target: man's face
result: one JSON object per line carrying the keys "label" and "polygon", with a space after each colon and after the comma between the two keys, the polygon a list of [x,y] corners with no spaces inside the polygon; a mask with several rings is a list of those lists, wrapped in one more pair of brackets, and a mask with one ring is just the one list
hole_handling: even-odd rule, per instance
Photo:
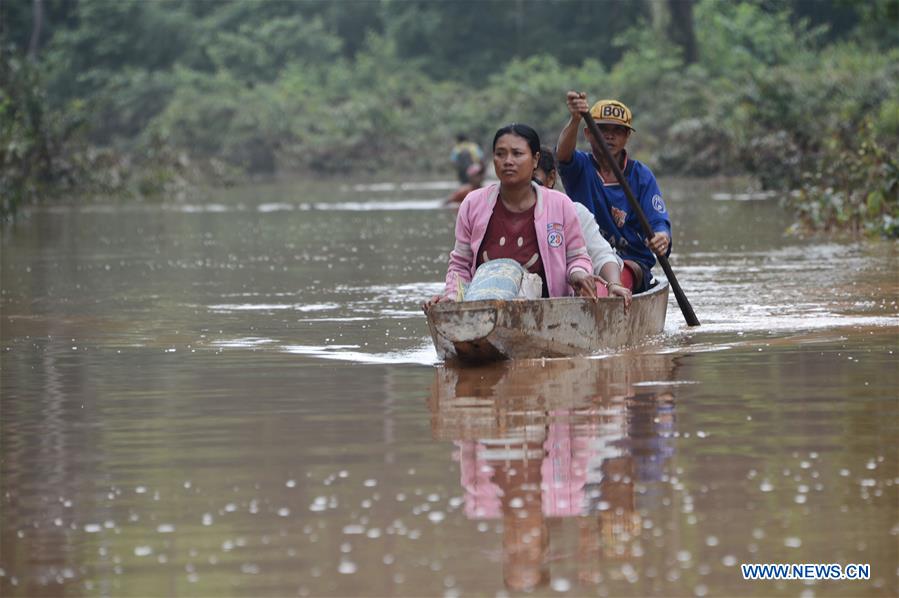
{"label": "man's face", "polygon": [[[610,150],[615,157],[624,149],[631,133],[630,129],[622,125],[602,124],[598,124],[598,128]],[[601,156],[602,152],[598,144],[594,139],[588,128],[585,132],[586,138],[593,148],[595,153]]]}

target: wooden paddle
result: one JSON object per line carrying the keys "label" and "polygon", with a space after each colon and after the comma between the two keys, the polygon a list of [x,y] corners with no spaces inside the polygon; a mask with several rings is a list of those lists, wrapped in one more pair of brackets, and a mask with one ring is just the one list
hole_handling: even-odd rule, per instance
{"label": "wooden paddle", "polygon": [[[631,207],[637,215],[646,238],[651,239],[654,233],[639,203],[632,192],[617,162],[612,155],[610,150],[590,112],[581,112],[581,116],[593,136],[597,141],[605,160],[611,167],[619,183],[623,189]],[[656,255],[674,292],[678,304],[688,325],[697,327],[700,323],[692,307],[680,286],[665,255]]]}

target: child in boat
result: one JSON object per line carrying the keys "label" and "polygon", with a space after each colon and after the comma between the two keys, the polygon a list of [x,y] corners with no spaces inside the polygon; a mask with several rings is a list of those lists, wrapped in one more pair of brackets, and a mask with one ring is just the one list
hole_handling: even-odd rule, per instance
{"label": "child in boat", "polygon": [[470,193],[461,204],[456,222],[455,245],[450,255],[444,293],[423,305],[425,312],[435,302],[455,299],[459,288],[470,282],[478,266],[493,259],[512,258],[530,272],[538,274],[543,281],[543,297],[562,297],[574,294],[596,298],[596,284],[593,269],[573,203],[567,196],[560,192],[542,187],[532,180],[540,154],[539,136],[533,128],[523,124],[510,124],[498,130],[493,139],[493,163],[499,182]]}
{"label": "child in boat", "polygon": [[[602,235],[592,213],[582,204],[574,202],[581,228],[592,263],[594,274],[601,278],[597,285],[597,296],[620,296],[625,298],[625,309],[629,308],[633,286],[633,277],[629,269],[623,269],[623,262],[608,242]],[[557,178],[557,167],[553,150],[543,145],[534,175],[534,180],[547,188],[554,189]]]}

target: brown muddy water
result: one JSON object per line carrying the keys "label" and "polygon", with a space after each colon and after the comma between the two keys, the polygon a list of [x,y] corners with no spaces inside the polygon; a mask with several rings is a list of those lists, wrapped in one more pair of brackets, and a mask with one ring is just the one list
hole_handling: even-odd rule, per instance
{"label": "brown muddy water", "polygon": [[[896,596],[899,592],[899,460],[897,456],[899,280],[896,243],[801,240],[782,234],[790,222],[774,200],[755,201],[704,182],[663,181],[675,221],[674,268],[703,326],[688,330],[672,298],[665,334],[642,346],[597,358],[520,362],[464,371],[438,364],[418,302],[440,289],[452,234],[453,212],[438,207],[448,188],[440,184],[281,185],[230,191],[183,201],[39,207],[2,232],[2,314],[0,318],[0,593],[4,596],[497,596],[518,594],[588,596]],[[742,563],[868,565],[868,579],[744,580]]]}

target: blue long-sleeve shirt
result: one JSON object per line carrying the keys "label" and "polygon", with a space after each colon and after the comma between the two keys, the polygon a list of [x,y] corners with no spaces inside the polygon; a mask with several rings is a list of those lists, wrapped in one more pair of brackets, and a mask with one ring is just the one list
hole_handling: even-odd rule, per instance
{"label": "blue long-sleeve shirt", "polygon": [[[575,151],[570,161],[559,163],[559,172],[566,192],[571,198],[587,207],[594,216],[602,234],[623,259],[633,260],[650,269],[656,264],[656,256],[648,247],[637,214],[633,212],[622,187],[617,181],[604,183],[597,171],[597,165],[591,153]],[[665,203],[655,177],[648,167],[636,160],[627,159],[623,173],[630,187],[641,206],[653,231],[666,233],[672,239],[670,222]]]}

